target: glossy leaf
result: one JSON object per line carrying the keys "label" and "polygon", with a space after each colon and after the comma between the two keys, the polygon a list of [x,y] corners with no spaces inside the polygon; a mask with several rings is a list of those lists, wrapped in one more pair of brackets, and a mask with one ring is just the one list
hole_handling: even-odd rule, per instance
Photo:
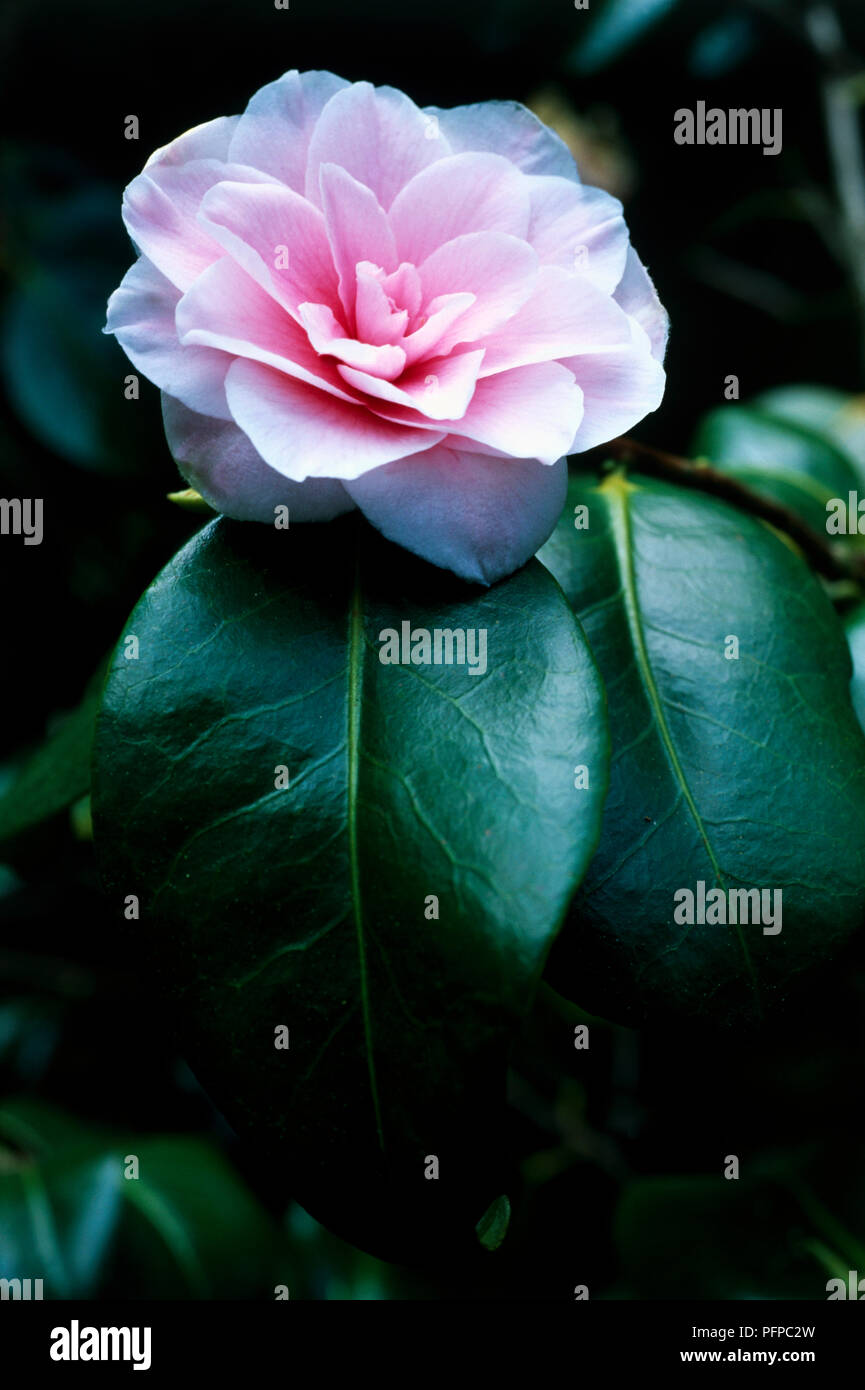
{"label": "glossy leaf", "polygon": [[853,668],[851,683],[851,699],[861,726],[865,729],[865,603],[860,603],[845,616],[845,627]]}
{"label": "glossy leaf", "polygon": [[848,394],[829,387],[812,385],[792,385],[773,389],[755,398],[754,405],[777,419],[786,420],[812,430],[833,443],[849,457],[861,482],[865,480],[865,396]]}
{"label": "glossy leaf", "polygon": [[691,451],[757,492],[787,507],[822,535],[826,536],[827,504],[832,498],[842,498],[846,506],[849,491],[856,491],[859,481],[849,454],[828,436],[790,414],[787,418],[770,413],[770,399],[745,405],[730,404],[713,410],[702,421]]}
{"label": "glossy leaf", "polygon": [[[154,955],[182,1022],[191,1062],[231,1121],[278,1156],[291,1191],[319,1218],[358,1244],[410,1258],[431,1247],[477,1251],[475,1224],[504,1187],[495,1137],[508,1037],[528,1003],[569,897],[597,843],[609,748],[601,689],[588,647],[559,589],[537,561],[489,591],[470,587],[388,544],[351,516],[326,527],[304,526],[284,532],[217,521],[188,544],[145,595],[125,630],[139,639],[138,660],[115,653],[98,730],[93,803],[96,845],[119,921],[128,895],[140,897],[140,921],[127,922],[133,951]],[[382,664],[380,633],[412,628],[486,631],[488,666]],[[590,786],[576,790],[576,766],[588,767]]]}
{"label": "glossy leaf", "polygon": [[[569,507],[588,506],[589,529],[576,530],[568,513],[541,554],[576,608],[606,681],[614,749],[601,843],[549,965],[551,985],[586,1008],[620,1021],[674,1011],[716,1020],[761,1016],[769,1003],[786,995],[792,980],[833,950],[860,924],[865,900],[865,743],[849,698],[850,665],[839,622],[822,590],[794,549],[760,522],[709,496],[651,480],[611,474],[600,486],[585,478],[572,478]],[[731,925],[687,923],[687,901],[678,890],[690,890],[696,919],[700,881],[709,890],[770,889],[767,902],[735,904],[749,920]],[[781,890],[781,932],[774,930],[775,889]]]}

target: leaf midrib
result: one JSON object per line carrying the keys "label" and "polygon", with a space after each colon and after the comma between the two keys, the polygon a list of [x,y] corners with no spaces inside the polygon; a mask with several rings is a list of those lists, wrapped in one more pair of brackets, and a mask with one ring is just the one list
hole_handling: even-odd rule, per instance
{"label": "leaf midrib", "polygon": [[[617,475],[612,475],[601,487],[608,500],[612,534],[624,599],[624,605],[637,666],[668,761],[704,846],[718,886],[724,887],[725,879],[681,764],[667,720],[650,661],[638,599],[634,566],[631,518],[628,501],[630,491],[638,490],[635,485]],[[759,1010],[760,995],[755,972],[741,924],[736,922],[736,931],[743,955],[747,974]]]}
{"label": "leaf midrib", "polygon": [[363,679],[363,625],[360,578],[360,554],[357,547],[348,635],[347,700],[347,822],[351,894],[357,946],[360,990],[366,1058],[379,1147],[384,1151],[384,1142],[373,1047],[361,894],[357,829],[357,812]]}

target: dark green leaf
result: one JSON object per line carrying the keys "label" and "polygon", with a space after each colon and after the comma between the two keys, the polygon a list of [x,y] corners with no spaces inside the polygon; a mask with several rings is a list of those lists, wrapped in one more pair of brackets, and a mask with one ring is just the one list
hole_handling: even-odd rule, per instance
{"label": "dark green leaf", "polygon": [[812,385],[794,385],[776,388],[757,397],[753,403],[756,407],[777,419],[789,421],[817,433],[834,444],[849,457],[861,482],[865,480],[865,395],[852,396],[829,387]]}
{"label": "dark green leaf", "polygon": [[692,448],[693,455],[707,459],[715,467],[794,512],[820,534],[826,535],[827,503],[833,498],[842,498],[846,506],[849,491],[857,490],[857,475],[849,456],[834,442],[805,423],[773,416],[765,406],[755,403],[748,405],[731,404],[714,409],[703,419]]}
{"label": "dark green leaf", "polygon": [[211,1142],[194,1136],[126,1136],[94,1129],[54,1109],[23,1098],[0,1105],[0,1278],[44,1279],[44,1298],[111,1296],[168,1298],[273,1297],[274,1273],[290,1286],[292,1271],[277,1264],[278,1232],[273,1223]]}
{"label": "dark green leaf", "polygon": [[[601,843],[550,963],[550,983],[582,1006],[621,1021],[670,1010],[715,1019],[758,1015],[796,976],[840,944],[860,924],[865,897],[865,743],[849,698],[850,663],[838,619],[815,579],[793,549],[762,523],[706,495],[650,480],[612,474],[599,486],[575,476],[569,504],[589,506],[590,529],[576,531],[567,514],[541,556],[561,583],[583,624],[607,685],[614,758]],[[774,935],[765,919],[732,925],[685,924],[678,889],[697,893],[704,888],[782,890],[782,929]]]}
{"label": "dark green leaf", "polygon": [[[126,627],[140,642],[139,660],[115,655],[98,731],[93,804],[97,848],[119,918],[128,894],[141,897],[141,922],[130,924],[133,949],[155,954],[184,1024],[191,1061],[232,1122],[278,1152],[294,1195],[355,1243],[412,1257],[431,1244],[476,1250],[474,1225],[504,1183],[491,1166],[507,1039],[530,999],[567,901],[595,846],[607,775],[607,735],[601,688],[588,648],[559,589],[536,561],[490,591],[471,588],[382,541],[370,528],[350,518],[327,526],[277,530],[215,522],[189,543],[146,594]],[[486,630],[489,669],[473,675],[466,665],[382,665],[380,633],[410,628]],[[577,765],[589,767],[589,789],[575,790]],[[429,1155],[439,1159],[439,1179],[424,1177]],[[287,1050],[274,1047],[279,1026],[289,1029]]]}
{"label": "dark green leaf", "polygon": [[507,1195],[503,1194],[492,1202],[477,1224],[476,1229],[477,1237],[483,1247],[491,1251],[498,1249],[504,1240],[509,1226],[511,1211],[510,1203]]}
{"label": "dark green leaf", "polygon": [[273,1275],[291,1288],[293,1270],[273,1264],[278,1246],[274,1224],[219,1151],[209,1141],[193,1136],[149,1137],[129,1140],[122,1158],[135,1154],[139,1163],[139,1178],[123,1178],[124,1214],[113,1268],[127,1292],[166,1298],[273,1298]]}
{"label": "dark green leaf", "polygon": [[87,794],[90,783],[90,763],[95,719],[101,696],[104,668],[93,677],[79,707],[62,718],[43,744],[27,759],[0,796],[0,841],[8,839],[50,818]]}
{"label": "dark green leaf", "polygon": [[850,687],[852,702],[860,724],[865,730],[865,603],[856,606],[845,618],[845,627],[853,668],[853,674]]}

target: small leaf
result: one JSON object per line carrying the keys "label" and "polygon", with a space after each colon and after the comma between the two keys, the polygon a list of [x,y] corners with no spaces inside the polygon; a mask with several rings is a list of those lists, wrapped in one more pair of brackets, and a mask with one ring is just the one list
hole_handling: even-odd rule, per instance
{"label": "small leaf", "polygon": [[[509,1036],[529,1004],[550,944],[596,842],[607,776],[608,747],[602,690],[587,644],[557,585],[536,561],[488,591],[470,587],[388,544],[356,517],[284,533],[260,526],[214,521],[181,551],[142,599],[125,630],[139,637],[139,661],[115,655],[99,722],[93,802],[96,849],[119,921],[126,894],[140,896],[140,921],[127,924],[133,953],[150,956],[176,1006],[194,1066],[233,1123],[284,1162],[293,1193],[315,1215],[355,1243],[416,1259],[423,1246],[474,1251],[476,1212],[490,1201],[503,1149],[498,1137]],[[485,635],[484,669],[464,664],[383,663],[385,634],[437,630]],[[589,783],[575,790],[577,767]]]}
{"label": "small leaf", "polygon": [[510,1220],[511,1208],[509,1200],[505,1193],[494,1200],[476,1225],[477,1238],[482,1246],[491,1251],[497,1250],[503,1242],[506,1236]]}

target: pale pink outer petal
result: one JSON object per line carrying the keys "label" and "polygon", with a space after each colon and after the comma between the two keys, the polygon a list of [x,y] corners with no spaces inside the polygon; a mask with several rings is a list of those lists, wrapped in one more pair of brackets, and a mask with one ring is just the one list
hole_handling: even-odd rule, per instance
{"label": "pale pink outer petal", "polygon": [[451,152],[447,142],[426,137],[429,125],[423,114],[405,94],[391,87],[375,87],[362,81],[337,92],[326,105],[315,127],[309,146],[305,187],[306,196],[317,204],[320,198],[319,171],[323,163],[335,163],[372,191],[386,212],[404,185],[425,167]]}
{"label": "pale pink outer petal", "polygon": [[520,103],[507,101],[492,101],[448,109],[426,107],[424,112],[437,120],[443,136],[454,152],[484,151],[497,153],[507,158],[525,173],[557,175],[579,183],[579,177],[574,160],[563,140]]}
{"label": "pale pink outer petal", "polygon": [[443,437],[444,432],[434,433],[388,422],[359,405],[350,405],[257,362],[239,358],[233,362],[226,376],[226,393],[232,416],[270,466],[299,483],[310,477],[334,477],[347,480],[389,461],[426,449]]}
{"label": "pale pink outer petal", "polygon": [[289,506],[289,521],[324,521],[353,509],[355,504],[339,481],[331,479],[312,479],[304,483],[292,482],[266,464],[236,424],[217,420],[191,411],[180,402],[163,392],[162,401],[163,421],[170,450],[183,477],[215,510],[238,520],[274,523],[276,506]]}
{"label": "pale pink outer petal", "polygon": [[645,267],[636,252],[630,247],[624,274],[614,297],[628,315],[635,319],[648,335],[653,356],[660,362],[664,360],[669,330],[669,319]]}
{"label": "pale pink outer petal", "polygon": [[258,90],[250,100],[243,114],[237,121],[227,156],[235,162],[250,164],[270,174],[303,195],[309,143],[319,117],[330,98],[350,84],[328,71],[310,71],[302,73],[292,70]]}
{"label": "pale pink outer petal", "polygon": [[164,146],[156,149],[150,156],[143,168],[147,169],[156,164],[182,164],[194,159],[216,159],[227,163],[230,142],[240,120],[240,115],[219,117],[191,128]]}
{"label": "pale pink outer petal", "polygon": [[484,360],[480,375],[485,377],[507,369],[532,363],[566,358],[575,354],[601,351],[617,345],[631,343],[631,330],[628,317],[622,308],[590,282],[555,266],[542,266],[532,295],[501,328],[492,333],[487,340]]}
{"label": "pale pink outer petal", "polygon": [[299,321],[298,305],[303,302],[334,303],[337,293],[337,280],[323,215],[299,194],[277,184],[246,185],[237,183],[221,183],[204,197],[198,219],[223,250],[228,252],[255,282],[272,295]]}
{"label": "pale pink outer petal", "polygon": [[321,201],[329,241],[339,281],[339,296],[348,318],[348,326],[353,329],[357,286],[357,265],[362,262],[372,262],[389,273],[396,270],[399,263],[395,240],[387,217],[373,192],[355,179],[338,165],[326,163],[320,166]]}
{"label": "pale pink outer petal", "polygon": [[631,428],[660,405],[664,393],[665,375],[662,365],[653,354],[648,336],[635,319],[629,319],[632,340],[629,344],[593,354],[568,358],[564,364],[572,371],[584,394],[585,409],[582,421],[567,452],[578,453],[607,442]]}
{"label": "pale pink outer petal", "polygon": [[477,231],[498,231],[529,240],[530,200],[526,179],[508,160],[499,155],[486,153],[467,153],[444,158],[421,171],[398,193],[388,214],[401,259],[418,265],[439,246],[461,235]]}
{"label": "pale pink outer petal", "polygon": [[612,294],[624,274],[629,246],[629,237],[620,202],[604,191],[587,185],[575,184],[564,178],[548,177],[531,177],[527,182],[532,211],[527,239],[534,247],[542,264],[550,264],[581,273],[602,290]]}
{"label": "pale pink outer petal", "polygon": [[224,419],[230,418],[223,382],[231,358],[224,352],[201,346],[181,347],[175,326],[175,310],[181,295],[176,287],[142,256],[130,269],[108,302],[105,332],[114,334],[132,363],[148,380],[182,400],[191,409]]}
{"label": "pale pink outer petal", "polygon": [[[565,504],[568,470],[564,458],[547,467],[532,459],[502,459],[467,453],[440,445],[418,456],[390,463],[346,484],[346,488],[373,525],[389,539],[469,581],[489,585],[526,562],[550,536]],[[489,660],[495,665],[495,652],[490,651]]]}
{"label": "pale pink outer petal", "polygon": [[224,353],[266,363],[293,377],[320,388],[348,402],[356,397],[337,376],[334,364],[318,355],[310,343],[306,332],[229,257],[225,257],[204,272],[178,303],[175,318],[178,338],[185,345],[194,345],[198,348],[219,349]]}
{"label": "pale pink outer petal", "polygon": [[221,248],[198,219],[199,208],[206,193],[223,180],[256,185],[273,183],[269,175],[241,165],[227,165],[214,159],[196,159],[181,165],[159,163],[149,166],[128,185],[123,194],[122,214],[128,233],[138,248],[182,291],[188,288],[199,273],[221,255]]}
{"label": "pale pink outer petal", "polygon": [[337,369],[346,382],[372,397],[416,410],[430,421],[450,420],[464,416],[473,396],[484,353],[483,349],[427,361],[406,372],[398,383],[382,380],[347,366]]}
{"label": "pale pink outer petal", "polygon": [[427,301],[445,294],[465,292],[475,294],[475,301],[442,336],[436,345],[436,355],[442,355],[458,342],[473,342],[486,337],[506,322],[532,294],[537,279],[538,263],[536,254],[526,242],[504,233],[496,232],[476,232],[455,238],[437,249],[422,263],[419,269]]}

